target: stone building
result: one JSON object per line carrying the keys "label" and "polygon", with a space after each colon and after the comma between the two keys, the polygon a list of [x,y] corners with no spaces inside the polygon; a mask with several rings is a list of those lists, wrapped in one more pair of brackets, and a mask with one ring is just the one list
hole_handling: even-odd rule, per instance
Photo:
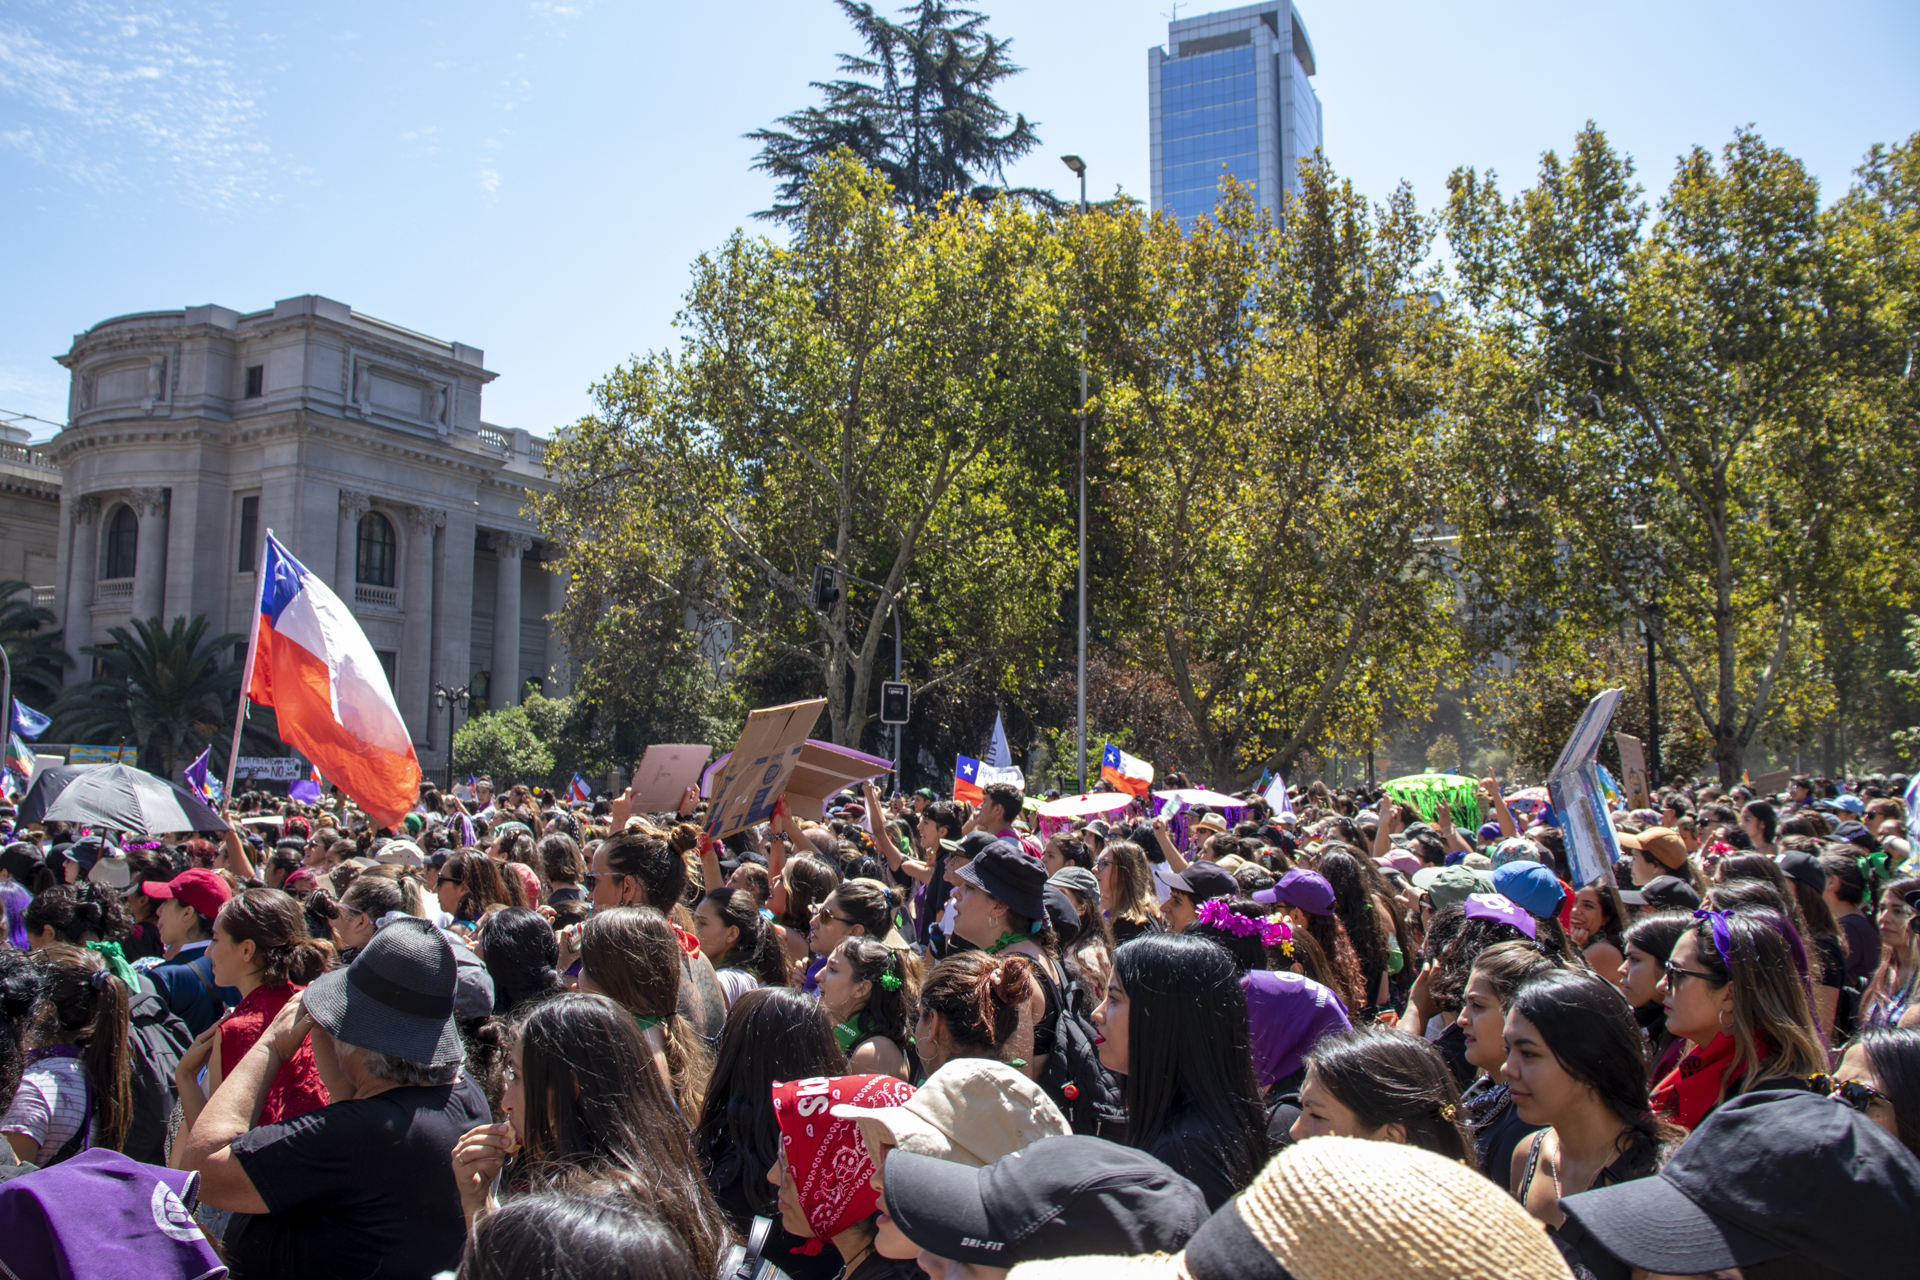
{"label": "stone building", "polygon": [[[0,445],[0,576],[49,570],[51,581],[28,580],[61,616],[77,679],[89,670],[77,651],[133,617],[207,615],[214,631],[247,631],[258,591],[255,569],[267,528],[351,607],[380,655],[428,776],[444,768],[449,715],[434,705],[435,686],[466,687],[494,708],[517,700],[529,680],[564,692],[566,663],[546,618],[559,607],[563,587],[552,552],[523,511],[530,492],[545,489],[544,440],[482,421],[482,390],[494,377],[478,348],[432,338],[309,294],[248,314],[213,305],[118,316],[79,334],[58,361],[72,373],[67,427],[16,460]],[[51,561],[24,535],[42,526],[54,535]]]}

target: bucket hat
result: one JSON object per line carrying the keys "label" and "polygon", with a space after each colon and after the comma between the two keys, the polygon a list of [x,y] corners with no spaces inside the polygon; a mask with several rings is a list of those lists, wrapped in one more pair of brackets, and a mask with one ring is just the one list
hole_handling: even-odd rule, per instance
{"label": "bucket hat", "polygon": [[425,920],[397,920],[377,932],[348,967],[321,975],[306,989],[302,1006],[328,1034],[353,1046],[427,1066],[444,1066],[460,1061],[463,1055],[454,1017],[458,966],[450,944]]}

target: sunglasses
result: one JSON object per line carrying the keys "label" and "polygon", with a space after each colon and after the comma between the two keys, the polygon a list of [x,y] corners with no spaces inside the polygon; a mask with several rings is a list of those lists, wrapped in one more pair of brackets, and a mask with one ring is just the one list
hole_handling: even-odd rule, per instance
{"label": "sunglasses", "polygon": [[818,921],[820,920],[836,922],[850,927],[854,923],[848,918],[835,916],[828,908],[823,905],[815,910],[813,918]]}
{"label": "sunglasses", "polygon": [[1721,980],[1714,975],[1700,971],[1686,969],[1670,963],[1661,966],[1668,978],[1670,986],[1677,985],[1681,978],[1698,978],[1717,985],[1723,985]]}
{"label": "sunglasses", "polygon": [[457,878],[444,875],[439,875],[436,880],[436,888],[443,885],[451,884],[457,886],[461,885],[463,881]]}
{"label": "sunglasses", "polygon": [[1873,1101],[1893,1102],[1887,1095],[1861,1082],[1853,1080],[1839,1081],[1822,1072],[1809,1078],[1814,1091],[1865,1114]]}

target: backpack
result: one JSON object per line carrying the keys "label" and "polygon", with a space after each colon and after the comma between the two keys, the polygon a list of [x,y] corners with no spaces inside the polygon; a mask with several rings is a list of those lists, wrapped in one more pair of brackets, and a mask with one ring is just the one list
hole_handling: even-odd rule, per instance
{"label": "backpack", "polygon": [[130,993],[130,1023],[128,1044],[131,1114],[123,1150],[127,1156],[141,1163],[166,1166],[169,1121],[178,1097],[173,1073],[193,1039],[185,1023],[171,1010],[165,997],[150,977],[142,974],[138,989]]}
{"label": "backpack", "polygon": [[1122,1080],[1100,1062],[1097,1041],[1099,1032],[1090,1019],[1091,1007],[1080,978],[1073,966],[1062,961],[1063,980],[1057,984],[1037,965],[1035,972],[1045,986],[1051,989],[1058,1003],[1052,1048],[1037,1082],[1054,1101],[1076,1135],[1095,1136],[1125,1144],[1127,1121]]}

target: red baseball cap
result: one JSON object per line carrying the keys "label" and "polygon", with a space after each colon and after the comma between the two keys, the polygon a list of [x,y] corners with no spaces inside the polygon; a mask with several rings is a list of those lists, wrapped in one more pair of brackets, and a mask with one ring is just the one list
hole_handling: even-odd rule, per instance
{"label": "red baseball cap", "polygon": [[166,882],[150,881],[142,883],[142,891],[146,896],[156,899],[177,899],[192,908],[196,913],[209,919],[216,917],[221,908],[233,895],[226,881],[213,870],[202,868],[191,868]]}

